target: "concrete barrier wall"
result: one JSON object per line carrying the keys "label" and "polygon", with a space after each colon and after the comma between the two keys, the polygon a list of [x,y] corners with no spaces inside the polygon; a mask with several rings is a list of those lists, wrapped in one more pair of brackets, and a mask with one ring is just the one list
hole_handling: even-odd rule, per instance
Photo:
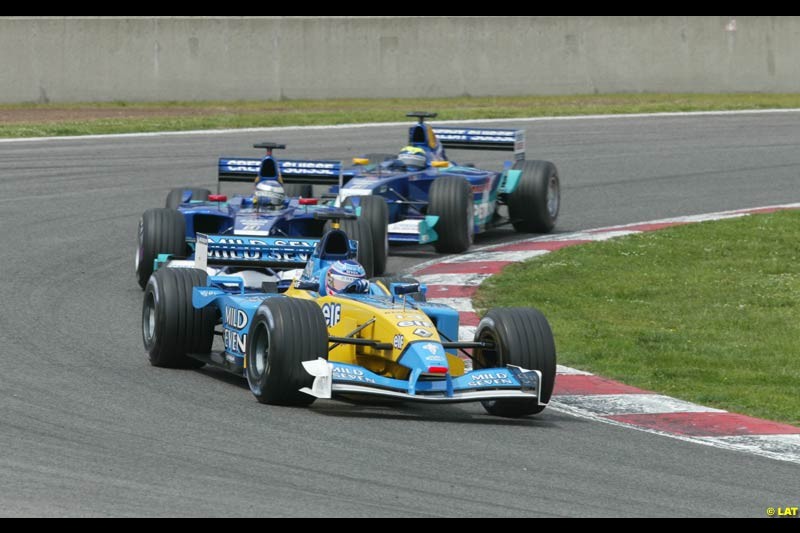
{"label": "concrete barrier wall", "polygon": [[0,17],[0,102],[141,101],[214,99],[284,99],[366,97],[424,97],[631,92],[800,92],[800,16],[709,17],[519,17],[154,17]]}

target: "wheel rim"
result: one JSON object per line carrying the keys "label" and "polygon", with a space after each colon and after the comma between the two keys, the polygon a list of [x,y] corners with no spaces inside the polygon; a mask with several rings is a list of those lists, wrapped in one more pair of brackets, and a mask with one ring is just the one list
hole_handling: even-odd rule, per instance
{"label": "wheel rim", "polygon": [[558,179],[556,175],[552,175],[548,181],[547,196],[547,206],[548,212],[551,218],[555,218],[559,212],[560,202],[560,189]]}
{"label": "wheel rim", "polygon": [[484,366],[478,368],[489,368],[499,366],[502,362],[498,351],[499,343],[497,339],[489,329],[484,329],[478,336],[477,340],[483,342],[490,342],[494,344],[495,348],[491,349],[480,348],[473,351],[474,357],[474,363],[479,363]]}
{"label": "wheel rim", "polygon": [[152,293],[148,293],[145,302],[142,322],[143,334],[146,343],[148,344],[152,343],[155,333],[156,318],[155,315],[155,301]]}
{"label": "wheel rim", "polygon": [[255,372],[253,373],[258,377],[263,376],[267,369],[269,361],[269,335],[266,327],[262,324],[260,324],[255,332],[255,336],[253,352],[253,364]]}

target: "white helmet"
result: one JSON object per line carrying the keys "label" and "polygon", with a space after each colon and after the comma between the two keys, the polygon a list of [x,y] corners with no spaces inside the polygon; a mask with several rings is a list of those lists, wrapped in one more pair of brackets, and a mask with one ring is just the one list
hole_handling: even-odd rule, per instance
{"label": "white helmet", "polygon": [[285,192],[281,184],[274,180],[265,180],[260,182],[256,186],[255,195],[258,205],[264,207],[275,207],[283,205],[285,197]]}

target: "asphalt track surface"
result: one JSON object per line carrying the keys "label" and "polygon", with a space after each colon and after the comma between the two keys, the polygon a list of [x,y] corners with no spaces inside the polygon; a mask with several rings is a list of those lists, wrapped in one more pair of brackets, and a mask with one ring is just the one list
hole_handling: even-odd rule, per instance
{"label": "asphalt track surface", "polygon": [[[553,516],[766,516],[766,507],[797,506],[800,489],[800,466],[584,420],[549,410],[531,419],[507,420],[487,416],[480,405],[379,407],[320,401],[308,409],[261,406],[242,380],[214,370],[180,371],[151,368],[143,351],[140,332],[141,292],[133,276],[136,223],[143,209],[161,205],[170,186],[212,186],[217,155],[256,156],[251,143],[268,140],[288,143],[287,157],[335,158],[401,148],[406,128],[394,126],[326,131],[309,130],[267,135],[248,133],[159,137],[0,143],[0,273],[0,347],[0,515],[5,516]],[[562,177],[562,212],[556,231],[563,232],[690,214],[800,201],[800,113],[527,122],[528,157],[554,160]],[[389,260],[392,272],[436,257],[429,248],[405,248]],[[498,155],[451,153],[451,158],[494,168]],[[498,230],[478,239],[479,246],[515,238],[513,230]]]}

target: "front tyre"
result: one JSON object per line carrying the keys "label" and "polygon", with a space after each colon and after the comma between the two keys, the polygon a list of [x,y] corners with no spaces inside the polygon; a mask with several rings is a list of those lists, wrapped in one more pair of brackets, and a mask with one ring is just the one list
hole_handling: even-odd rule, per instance
{"label": "front tyre", "polygon": [[144,348],[148,353],[150,362],[153,366],[172,368],[200,368],[204,363],[187,356],[192,353],[205,354],[211,350],[216,319],[216,311],[212,308],[195,309],[192,304],[192,292],[194,287],[207,286],[207,273],[198,269],[182,269],[163,268],[150,277],[145,290],[142,314],[142,328]]}
{"label": "front tyre", "polygon": [[[340,229],[346,234],[348,239],[358,241],[357,261],[361,264],[365,271],[368,278],[374,276],[374,260],[375,254],[373,248],[373,239],[371,229],[369,223],[361,218],[356,219],[345,219],[340,221]],[[325,225],[325,233],[331,229],[331,222],[327,221]]]}
{"label": "front tyre", "polygon": [[182,214],[174,209],[164,208],[156,208],[145,211],[139,221],[137,236],[137,251],[135,261],[135,273],[140,287],[145,288],[149,278],[153,271],[154,261],[159,254],[169,254],[180,257],[184,256],[186,252],[185,229],[185,220]]}
{"label": "front tyre", "polygon": [[515,163],[513,168],[521,171],[520,179],[516,188],[508,197],[509,216],[516,231],[528,233],[548,233],[553,229],[560,210],[560,182],[557,170],[554,164],[548,161],[532,160],[522,160]]}
{"label": "front tyre", "polygon": [[264,300],[257,311],[248,334],[246,354],[246,376],[251,391],[260,403],[293,406],[308,406],[316,398],[298,390],[304,387],[311,387],[314,378],[302,366],[302,361],[313,361],[320,357],[327,358],[328,348],[327,328],[320,307],[312,301],[283,297],[271,297]]}
{"label": "front tyre", "polygon": [[552,395],[556,372],[556,352],[554,339],[548,322],[541,312],[532,308],[517,307],[519,308],[498,308],[490,310],[481,320],[476,330],[474,340],[479,341],[489,341],[495,344],[492,350],[476,348],[473,352],[473,365],[475,369],[484,368],[503,367],[510,364],[530,370],[538,370],[542,373],[541,390],[541,404],[535,399],[504,399],[481,402],[489,414],[505,417],[519,417],[538,413],[542,411]]}
{"label": "front tyre", "polygon": [[175,188],[171,189],[167,196],[165,204],[165,208],[176,209],[181,205],[184,191],[190,191],[191,195],[189,201],[206,201],[211,193],[208,189],[200,188],[184,187],[182,188]]}
{"label": "front tyre", "polygon": [[[389,248],[388,233],[389,213],[385,198],[378,196],[361,196],[359,199],[359,205],[361,209],[359,217],[367,222],[370,227],[370,231],[372,238],[373,260],[374,275],[380,275],[384,273],[386,268]],[[353,202],[352,197],[347,197],[342,203],[343,206],[353,206]]]}
{"label": "front tyre", "polygon": [[457,176],[442,176],[433,181],[429,190],[429,203],[426,214],[440,216],[435,228],[439,238],[434,243],[437,253],[460,253],[469,249],[474,237],[474,205],[471,187],[465,179]]}

